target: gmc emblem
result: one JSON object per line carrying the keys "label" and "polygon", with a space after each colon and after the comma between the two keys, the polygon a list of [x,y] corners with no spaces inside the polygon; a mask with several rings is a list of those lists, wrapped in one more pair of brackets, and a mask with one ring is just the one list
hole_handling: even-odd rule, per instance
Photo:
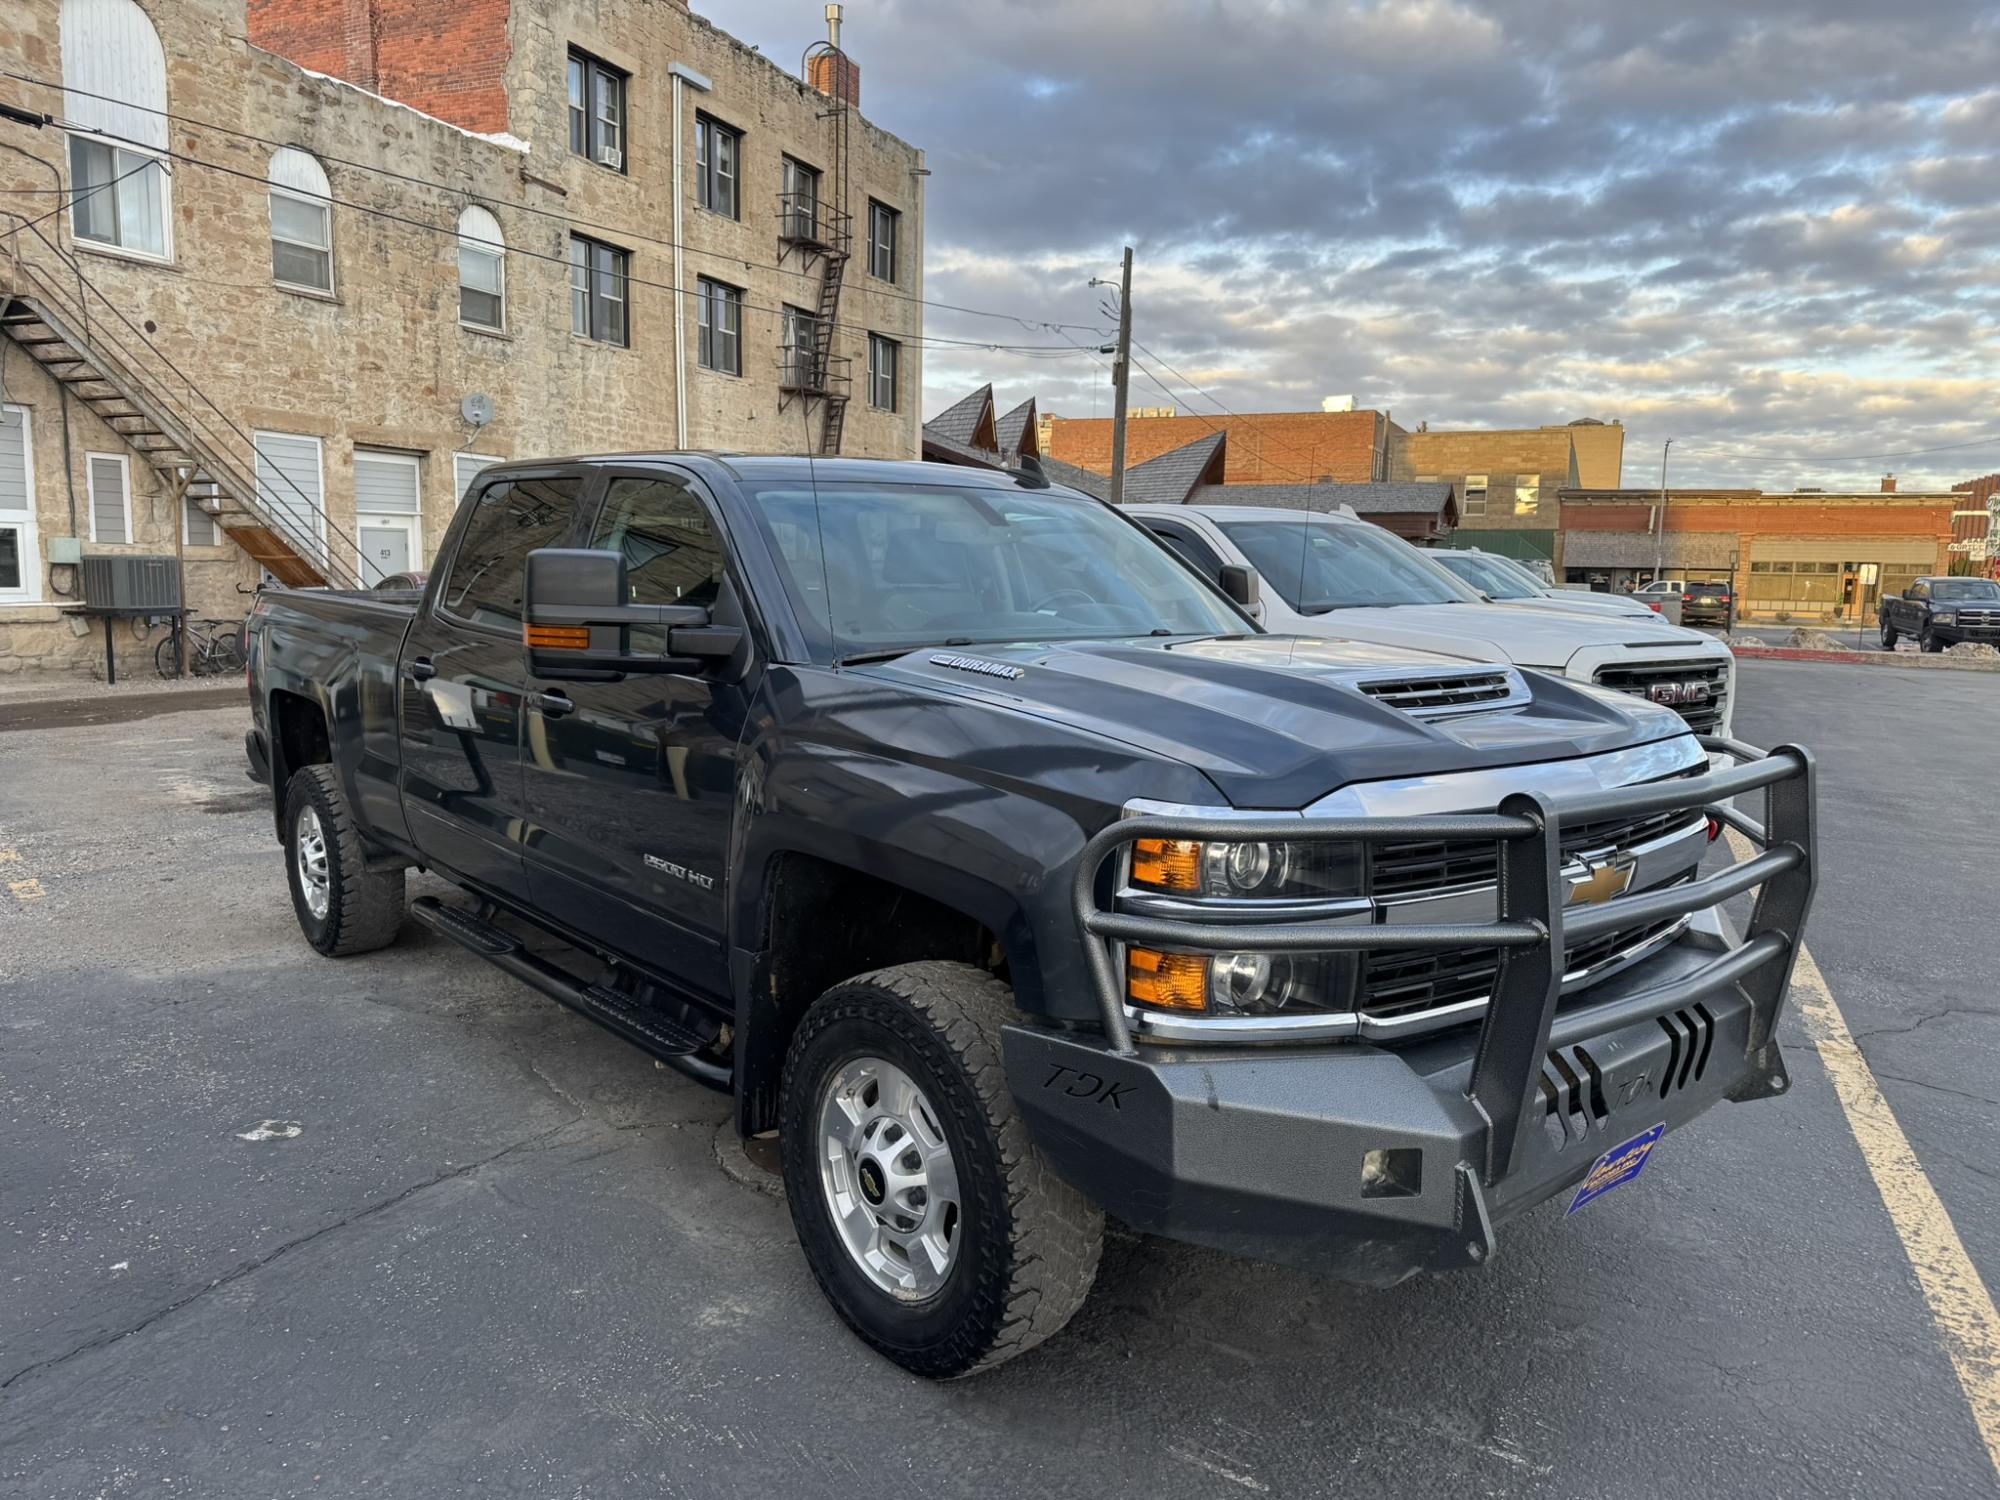
{"label": "gmc emblem", "polygon": [[1707,704],[1711,697],[1711,685],[1703,679],[1689,681],[1656,683],[1647,688],[1646,697],[1654,703],[1672,707]]}

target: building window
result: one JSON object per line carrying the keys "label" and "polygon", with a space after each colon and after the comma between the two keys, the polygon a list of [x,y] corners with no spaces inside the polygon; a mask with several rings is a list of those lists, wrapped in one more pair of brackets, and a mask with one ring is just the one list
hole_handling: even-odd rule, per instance
{"label": "building window", "polygon": [[572,331],[579,336],[618,346],[629,346],[628,304],[629,252],[577,235],[570,236]]}
{"label": "building window", "polygon": [[133,541],[129,487],[129,463],[123,455],[87,453],[85,457],[90,520],[90,538],[93,543],[110,544],[127,544]]}
{"label": "building window", "polygon": [[459,321],[466,327],[493,332],[505,331],[504,241],[497,219],[488,210],[474,205],[463,210],[458,219]]}
{"label": "building window", "polygon": [[278,286],[331,296],[333,284],[330,187],[323,169],[311,154],[289,147],[274,152],[268,168],[273,277]]}
{"label": "building window", "polygon": [[819,244],[819,201],[820,171],[786,155],[782,161],[780,212],[781,219],[780,238],[812,244]]}
{"label": "building window", "polygon": [[572,50],[568,59],[568,96],[571,151],[597,164],[622,173],[625,169],[626,74],[587,54]]}
{"label": "building window", "polygon": [[1538,478],[1518,479],[1515,485],[1514,514],[1518,517],[1534,517],[1538,514],[1540,483]]}
{"label": "building window", "polygon": [[741,325],[742,293],[740,289],[702,277],[697,284],[698,321],[698,361],[701,367],[732,375],[741,375]]}
{"label": "building window", "polygon": [[900,213],[872,199],[869,204],[868,235],[868,265],[871,276],[892,283],[897,280],[899,252],[898,245]]}
{"label": "building window", "polygon": [[732,219],[741,218],[740,181],[742,132],[706,115],[698,114],[696,124],[696,162],[697,198],[699,207]]}
{"label": "building window", "polygon": [[816,314],[807,309],[788,304],[781,309],[781,384],[788,389],[817,389],[818,382],[813,378],[816,366],[816,337],[818,322]]}
{"label": "building window", "polygon": [[119,138],[117,144],[85,134],[71,135],[69,147],[72,226],[77,239],[162,261],[171,257],[170,177],[159,155],[168,149],[165,55],[153,24],[135,0],[62,0],[59,23],[67,124]]}
{"label": "building window", "polygon": [[893,413],[898,410],[898,385],[900,346],[898,342],[877,334],[869,334],[869,399],[871,407]]}
{"label": "building window", "polygon": [[317,436],[261,431],[252,433],[256,459],[256,499],[261,510],[274,521],[280,537],[301,556],[327,562],[322,443]]}
{"label": "building window", "polygon": [[454,456],[454,478],[458,502],[462,502],[480,472],[505,460],[498,457],[465,453],[459,453]]}
{"label": "building window", "polygon": [[1484,474],[1469,474],[1465,477],[1461,513],[1464,518],[1485,517],[1489,477]]}
{"label": "building window", "polygon": [[16,405],[0,405],[0,602],[13,603],[34,602],[40,598],[41,571],[38,546],[31,443],[27,408]]}
{"label": "building window", "polygon": [[190,498],[183,501],[183,541],[185,545],[203,547],[220,545],[223,539],[221,529],[216,517],[203,508],[198,500]]}

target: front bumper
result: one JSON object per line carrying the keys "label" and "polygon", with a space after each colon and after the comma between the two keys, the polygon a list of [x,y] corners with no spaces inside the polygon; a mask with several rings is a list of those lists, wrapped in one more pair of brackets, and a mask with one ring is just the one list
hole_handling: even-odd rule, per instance
{"label": "front bumper", "polygon": [[[1470,837],[1473,824],[1499,841],[1503,869],[1498,920],[1486,924],[1362,929],[1306,923],[1214,927],[1100,910],[1096,870],[1119,844],[1138,837],[1226,837],[1205,820],[1135,817],[1094,838],[1081,863],[1075,895],[1105,1025],[1101,1036],[1011,1026],[1003,1039],[1010,1084],[1039,1148],[1063,1178],[1134,1228],[1374,1285],[1484,1262],[1496,1251],[1495,1226],[1581,1181],[1602,1153],[1658,1124],[1671,1130],[1721,1100],[1769,1097],[1789,1087],[1774,1035],[1811,898],[1814,866],[1812,759],[1791,747],[1729,770],[1555,802],[1534,793],[1508,797],[1496,816],[1419,819],[1322,819],[1288,829],[1287,838],[1409,838],[1416,823]],[[1436,947],[1497,945],[1505,956],[1484,1020],[1390,1049],[1358,1042],[1262,1047],[1133,1045],[1110,948],[1119,939],[1214,950],[1403,947],[1424,932]],[[1765,850],[1700,880],[1566,913],[1556,883],[1560,820],[1671,806],[1705,807]],[[1558,955],[1566,942],[1640,910],[1696,913],[1694,928],[1644,962],[1564,1003]],[[1759,893],[1744,941],[1732,945],[1711,908],[1752,887]],[[1769,787],[1763,825],[1735,810],[1730,798]],[[1739,757],[1756,753],[1720,740],[1710,747]]]}

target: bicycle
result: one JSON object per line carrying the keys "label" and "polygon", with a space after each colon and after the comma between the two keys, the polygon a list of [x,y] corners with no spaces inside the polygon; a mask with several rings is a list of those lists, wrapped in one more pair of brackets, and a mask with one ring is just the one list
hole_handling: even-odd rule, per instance
{"label": "bicycle", "polygon": [[219,675],[241,672],[246,663],[242,642],[242,622],[223,619],[188,620],[172,629],[157,645],[155,655],[156,666],[163,679],[180,677],[178,640],[184,628],[187,639],[187,671],[192,676]]}

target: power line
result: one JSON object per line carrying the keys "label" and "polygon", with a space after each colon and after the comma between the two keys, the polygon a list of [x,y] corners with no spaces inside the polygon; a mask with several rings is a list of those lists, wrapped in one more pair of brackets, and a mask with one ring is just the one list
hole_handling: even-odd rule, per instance
{"label": "power line", "polygon": [[69,208],[117,185],[127,179],[156,166],[157,162],[146,160],[139,165],[80,192],[71,194],[52,208],[32,218],[27,219],[0,234],[0,241],[5,241],[35,225],[56,217]]}
{"label": "power line", "polygon": [[[812,280],[813,273],[772,262],[762,262],[652,235],[634,228],[575,218],[557,211],[523,203],[502,205],[508,209],[587,229],[739,265]],[[115,104],[172,121],[278,149],[307,150],[295,143],[274,139],[197,117],[144,105],[22,73],[0,70],[1,78]],[[465,186],[446,183],[314,150],[311,154],[338,165],[470,199],[481,197]],[[1005,321],[1023,322],[1017,315],[926,299],[885,286],[866,288],[867,293],[950,312]],[[98,131],[93,132],[146,151],[160,149]],[[55,119],[60,128],[82,129]],[[1063,326],[1089,330],[1091,325],[1069,324]],[[456,130],[447,120],[438,122]]]}
{"label": "power line", "polygon": [[[153,155],[269,187],[268,175],[221,164],[176,149],[152,147],[115,134],[59,121],[68,131],[129,145]],[[319,201],[455,240],[461,238],[456,225],[438,225],[389,210],[328,194]],[[982,349],[989,352],[1069,353],[1057,345],[1011,345],[994,341],[905,333],[898,336],[902,342]],[[573,263],[566,257],[509,245],[502,247],[504,254],[517,255],[571,269]],[[643,287],[679,295],[690,295],[690,289],[635,276],[628,271],[621,280],[626,287]],[[789,316],[788,310],[740,300],[735,304],[739,309],[781,318]],[[831,327],[865,334],[879,331],[863,325],[835,321]],[[62,211],[60,206],[34,221],[38,222]],[[1021,324],[1023,319],[1007,314],[1008,320]],[[21,225],[6,233],[18,233]]]}

